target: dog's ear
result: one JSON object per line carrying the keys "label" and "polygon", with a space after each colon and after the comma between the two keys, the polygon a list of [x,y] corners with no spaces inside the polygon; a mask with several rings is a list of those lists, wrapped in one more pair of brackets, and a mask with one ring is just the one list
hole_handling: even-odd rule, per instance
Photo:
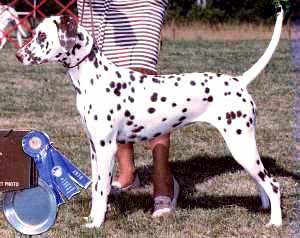
{"label": "dog's ear", "polygon": [[63,47],[68,51],[74,47],[76,41],[77,31],[77,25],[78,27],[76,20],[72,17],[67,15],[63,15],[60,17],[60,21],[58,24],[58,35],[61,46]]}

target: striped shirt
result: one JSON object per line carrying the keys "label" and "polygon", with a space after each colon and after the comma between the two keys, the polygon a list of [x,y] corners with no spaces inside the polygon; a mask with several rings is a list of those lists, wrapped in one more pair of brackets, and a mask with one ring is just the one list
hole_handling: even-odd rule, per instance
{"label": "striped shirt", "polygon": [[[168,2],[168,0],[91,0],[92,10],[92,17],[91,17],[89,0],[85,0],[84,13],[82,19],[80,19],[81,24],[92,34],[93,30],[92,23],[93,16],[95,38],[98,45],[106,57],[117,65],[122,67],[133,68],[145,68],[156,72],[156,67],[158,60],[160,37],[163,19]],[[84,0],[77,0],[79,17],[82,17],[83,4]]]}

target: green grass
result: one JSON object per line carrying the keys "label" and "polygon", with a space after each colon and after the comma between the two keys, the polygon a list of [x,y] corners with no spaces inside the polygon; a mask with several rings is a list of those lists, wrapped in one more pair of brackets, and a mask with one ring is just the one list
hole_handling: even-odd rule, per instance
{"label": "green grass", "polygon": [[[257,142],[260,154],[265,165],[281,184],[282,190],[283,226],[279,228],[265,228],[271,213],[259,211],[259,200],[254,183],[232,158],[218,131],[207,124],[194,124],[172,134],[172,143],[170,160],[173,172],[181,184],[182,191],[175,214],[155,221],[151,218],[152,200],[152,186],[151,182],[152,164],[151,153],[141,145],[137,145],[135,151],[137,168],[142,180],[142,187],[121,196],[113,203],[113,207],[102,228],[95,230],[88,230],[82,227],[83,217],[89,213],[90,201],[90,191],[84,191],[60,207],[56,223],[46,235],[53,238],[70,237],[204,237],[292,237],[296,231],[300,211],[296,204],[299,199],[296,189],[300,178],[296,173],[300,168],[294,157],[296,145],[293,138],[294,120],[294,89],[295,75],[288,41],[281,41],[279,48],[267,68],[249,87],[258,107],[257,128]],[[88,144],[75,107],[75,94],[63,67],[56,64],[34,67],[25,67],[16,62],[13,49],[7,47],[0,51],[0,128],[22,128],[42,130],[48,133],[55,144],[64,154],[89,175],[91,174]],[[159,67],[161,73],[172,73],[202,71],[222,72],[236,75],[245,71],[258,59],[266,47],[268,42],[264,41],[218,41],[214,42],[210,41],[190,42],[165,42],[160,58]],[[4,215],[0,214],[0,238],[18,237],[17,233],[6,223]]]}

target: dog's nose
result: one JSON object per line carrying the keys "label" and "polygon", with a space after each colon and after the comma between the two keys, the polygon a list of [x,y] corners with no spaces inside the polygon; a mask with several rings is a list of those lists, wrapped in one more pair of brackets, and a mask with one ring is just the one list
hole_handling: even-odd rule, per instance
{"label": "dog's nose", "polygon": [[22,63],[23,61],[23,57],[21,53],[19,52],[16,53],[16,59],[17,57],[18,61]]}

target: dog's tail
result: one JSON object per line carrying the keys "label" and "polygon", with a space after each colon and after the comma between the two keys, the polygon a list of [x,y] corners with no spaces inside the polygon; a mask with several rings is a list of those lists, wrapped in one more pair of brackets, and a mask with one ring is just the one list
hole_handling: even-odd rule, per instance
{"label": "dog's tail", "polygon": [[267,48],[264,53],[258,61],[248,70],[241,76],[241,82],[245,85],[247,85],[258,76],[261,71],[266,67],[276,49],[279,42],[282,28],[283,20],[283,16],[284,14],[281,5],[278,9],[277,13],[277,17],[273,33],[272,38]]}

